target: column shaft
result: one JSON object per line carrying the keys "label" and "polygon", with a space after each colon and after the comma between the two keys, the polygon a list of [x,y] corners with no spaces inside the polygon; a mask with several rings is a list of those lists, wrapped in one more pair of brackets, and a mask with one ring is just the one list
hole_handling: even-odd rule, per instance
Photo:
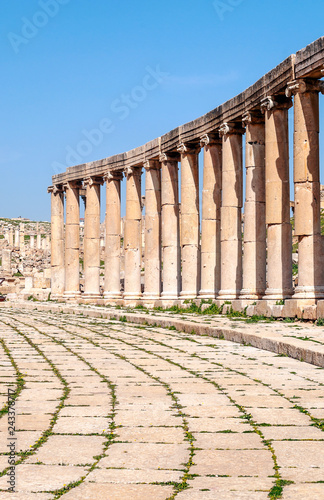
{"label": "column shaft", "polygon": [[214,298],[218,295],[220,288],[221,264],[221,256],[220,217],[222,186],[222,141],[217,137],[206,135],[201,139],[201,146],[204,147],[204,162],[203,179],[202,202],[201,252],[201,289],[199,294],[201,298]]}
{"label": "column shaft", "polygon": [[107,299],[120,299],[122,296],[121,292],[120,271],[121,243],[121,200],[120,185],[122,177],[122,173],[116,172],[109,172],[106,176],[106,233],[105,256],[105,288],[104,297]]}
{"label": "column shaft", "polygon": [[223,299],[238,299],[242,286],[242,217],[241,213],[242,205],[242,138],[243,130],[234,124],[230,124],[224,123],[220,130],[223,139],[222,176],[222,196],[221,219],[221,289],[218,296]]}
{"label": "column shaft", "polygon": [[288,298],[292,295],[292,230],[290,220],[289,162],[288,129],[288,110],[291,105],[290,101],[276,102],[271,98],[267,98],[262,101],[262,106],[265,111],[266,157],[266,213],[267,235],[267,288],[265,298],[274,300]]}
{"label": "column shaft", "polygon": [[181,251],[182,273],[182,287],[180,295],[181,299],[193,299],[197,297],[200,287],[200,234],[199,211],[199,176],[198,157],[199,149],[195,148],[191,148],[182,143],[177,150],[181,153]]}
{"label": "column shaft", "polygon": [[146,299],[159,299],[161,291],[161,178],[160,163],[157,161],[148,161],[145,165],[146,174],[145,191],[145,257],[144,262],[145,280],[144,295]]}
{"label": "column shaft", "polygon": [[[55,299],[63,296],[65,284],[64,252],[64,192],[60,189],[52,188],[51,193],[51,270],[51,296]],[[31,248],[34,248],[34,236],[31,236]]]}
{"label": "column shaft", "polygon": [[80,296],[80,285],[79,262],[80,230],[80,216],[79,193],[80,183],[69,183],[65,186],[66,190],[66,220],[65,243],[65,288],[64,297],[69,298],[74,298]]}
{"label": "column shaft", "polygon": [[295,229],[294,233],[298,238],[298,285],[295,291],[294,298],[320,298],[324,296],[324,263],[323,240],[321,235],[320,212],[320,173],[319,150],[319,82],[313,81],[297,80],[288,84],[287,95],[294,94],[294,178],[295,200]]}
{"label": "column shaft", "polygon": [[85,298],[96,298],[100,297],[100,184],[101,180],[89,178],[84,181],[86,188],[85,228],[84,247],[84,276],[85,280],[84,295]]}
{"label": "column shaft", "polygon": [[169,156],[162,154],[160,158],[162,166],[162,229],[163,269],[162,273],[163,277],[163,287],[162,298],[168,300],[176,300],[180,294],[181,284],[180,240],[179,213],[178,165],[178,158]]}
{"label": "column shaft", "polygon": [[264,120],[261,114],[253,113],[248,113],[243,117],[246,128],[246,181],[244,215],[244,244],[243,267],[243,289],[241,293],[241,298],[250,299],[259,299],[263,297],[266,287],[266,234],[265,211],[265,129]]}
{"label": "column shaft", "polygon": [[124,299],[129,300],[141,299],[141,264],[142,256],[141,233],[141,168],[128,168],[126,171],[127,184],[126,185],[126,209],[125,232],[124,244],[125,254],[125,284]]}

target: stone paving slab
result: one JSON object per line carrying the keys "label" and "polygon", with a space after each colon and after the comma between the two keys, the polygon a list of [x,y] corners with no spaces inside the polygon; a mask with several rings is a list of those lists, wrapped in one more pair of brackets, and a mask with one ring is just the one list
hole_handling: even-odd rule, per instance
{"label": "stone paving slab", "polygon": [[[155,327],[150,327],[75,314],[57,314],[48,310],[42,311],[0,308],[0,336],[7,345],[15,362],[24,375],[26,383],[17,399],[17,449],[25,452],[16,468],[16,494],[7,494],[6,475],[0,476],[0,498],[53,500],[60,488],[64,498],[79,499],[167,499],[173,495],[182,500],[207,499],[266,499],[276,480],[291,480],[293,484],[284,484],[282,498],[323,498],[324,456],[324,435],[321,417],[324,406],[324,371],[313,365],[221,339],[206,337]],[[0,468],[4,471],[6,464],[7,414],[0,417]],[[10,369],[10,376],[0,379],[3,396],[9,384],[16,384],[16,374],[12,364],[0,349],[0,357]],[[39,429],[22,431],[22,424]],[[274,332],[267,329],[266,334],[269,339]]]}

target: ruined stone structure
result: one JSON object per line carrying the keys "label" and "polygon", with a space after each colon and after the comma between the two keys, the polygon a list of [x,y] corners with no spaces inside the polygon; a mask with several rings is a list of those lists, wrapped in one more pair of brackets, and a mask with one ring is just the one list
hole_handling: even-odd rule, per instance
{"label": "ruined stone structure", "polygon": [[[127,303],[138,301],[149,304],[200,298],[214,299],[222,303],[229,300],[237,308],[260,301],[275,304],[283,299],[294,299],[297,304],[311,305],[324,296],[324,250],[320,224],[319,131],[319,94],[324,92],[324,37],[287,59],[245,91],[202,117],[175,129],[165,135],[131,151],[95,162],[68,168],[66,172],[53,177],[53,184],[49,189],[52,200],[52,297],[80,298],[79,255],[80,246],[79,215],[80,189],[86,189],[84,258],[85,280],[83,299],[96,300],[100,298],[99,282],[100,262],[100,187],[105,183],[106,195],[106,241],[104,301],[110,302],[123,300]],[[290,214],[288,111],[294,105],[294,141],[295,233],[299,244],[299,286],[293,290],[292,273],[292,232]],[[127,184],[124,246],[125,256],[125,286],[121,291],[120,268],[120,228],[121,206],[120,183],[124,174]],[[144,294],[141,287],[141,176],[146,175],[145,249],[144,266]],[[198,154],[203,147],[204,158],[202,201],[202,215],[199,210]],[[245,140],[245,201],[243,197],[244,175],[242,145]],[[244,241],[242,241],[242,214],[244,202]],[[179,190],[181,194],[181,225],[179,215]],[[64,233],[64,204],[66,198],[66,224]],[[179,162],[181,170],[181,187],[178,182]]]}

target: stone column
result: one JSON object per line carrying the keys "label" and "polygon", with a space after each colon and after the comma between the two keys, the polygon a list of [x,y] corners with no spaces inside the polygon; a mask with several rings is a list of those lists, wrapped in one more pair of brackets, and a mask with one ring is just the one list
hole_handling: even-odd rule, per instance
{"label": "stone column", "polygon": [[222,142],[218,135],[205,135],[201,140],[201,146],[204,147],[204,163],[203,180],[202,203],[201,255],[201,284],[200,297],[205,299],[214,298],[218,295],[220,288],[221,266],[221,257],[220,216],[222,192]]}
{"label": "stone column", "polygon": [[281,96],[263,98],[261,108],[265,115],[265,129],[266,145],[265,149],[266,167],[265,171],[266,179],[266,213],[267,235],[267,287],[265,299],[278,300],[291,297],[292,293],[292,230],[290,220],[289,160],[288,131],[288,110],[291,106],[291,101]]}
{"label": "stone column", "polygon": [[266,233],[265,210],[265,129],[264,118],[261,113],[255,112],[249,112],[243,116],[243,123],[246,127],[246,150],[245,154],[246,164],[246,181],[244,215],[244,244],[243,267],[243,289],[241,293],[241,298],[246,299],[259,299],[263,297],[266,289]]}
{"label": "stone column", "polygon": [[84,185],[86,188],[85,224],[84,231],[84,276],[85,280],[84,291],[84,298],[89,299],[95,299],[100,297],[100,185],[102,181],[101,178],[90,177],[84,180]]}
{"label": "stone column", "polygon": [[294,298],[304,298],[315,299],[324,297],[324,254],[323,239],[321,235],[320,210],[320,171],[319,148],[319,92],[324,93],[324,82],[313,80],[297,80],[289,83],[286,92],[287,97],[294,95],[294,178],[295,200],[295,218],[294,235],[298,237],[298,285],[295,291]]}
{"label": "stone column", "polygon": [[12,246],[14,245],[14,235],[13,230],[11,227],[9,230],[9,245]]}
{"label": "stone column", "polygon": [[20,244],[20,232],[18,228],[16,229],[15,230],[15,247],[18,248],[19,248]]}
{"label": "stone column", "polygon": [[[51,233],[52,237],[51,244],[51,297],[54,299],[62,297],[64,292],[65,286],[64,250],[64,194],[62,186],[50,187],[48,191],[51,193]],[[31,236],[31,248],[34,248],[34,236]]]}
{"label": "stone column", "polygon": [[20,223],[19,243],[19,247],[21,252],[24,253],[25,247],[25,225],[22,223]]}
{"label": "stone column", "polygon": [[233,300],[239,297],[242,287],[242,217],[241,213],[242,205],[242,135],[245,131],[235,123],[224,123],[221,127],[219,132],[222,137],[223,145],[222,170],[222,196],[221,219],[221,289],[218,296],[223,300]]}
{"label": "stone column", "polygon": [[180,241],[179,210],[178,166],[179,155],[172,155],[162,154],[160,157],[162,176],[161,183],[162,224],[162,256],[163,268],[162,272],[163,280],[163,290],[161,295],[162,299],[169,300],[175,300],[179,297],[181,286],[181,280]]}
{"label": "stone column", "polygon": [[3,249],[2,252],[2,270],[7,273],[10,273],[11,271],[11,257],[12,253],[11,250],[7,249]]}
{"label": "stone column", "polygon": [[31,235],[30,238],[30,248],[33,249],[34,249],[35,245],[35,239],[34,235]]}
{"label": "stone column", "polygon": [[182,272],[182,287],[180,295],[181,299],[193,299],[197,297],[200,287],[200,234],[199,211],[199,178],[198,155],[200,148],[182,143],[178,146],[178,150],[181,154],[181,250]]}
{"label": "stone column", "polygon": [[161,291],[161,167],[159,161],[150,160],[145,163],[144,167],[146,171],[145,188],[145,219],[144,223],[145,229],[145,250],[144,261],[145,283],[143,298],[150,300],[154,300],[159,299]]}
{"label": "stone column", "polygon": [[124,299],[129,300],[136,300],[141,298],[141,259],[142,255],[141,240],[141,177],[142,169],[137,167],[133,167],[125,169],[125,175],[127,180],[126,189],[126,209],[125,232],[124,244],[125,254],[125,284]]}
{"label": "stone column", "polygon": [[51,247],[51,242],[50,235],[46,235],[45,242],[46,240],[46,250],[48,250],[49,251]]}
{"label": "stone column", "polygon": [[122,299],[121,291],[120,272],[121,242],[121,181],[123,177],[122,172],[108,172],[105,177],[106,187],[106,234],[105,257],[105,276],[104,299]]}
{"label": "stone column", "polygon": [[37,233],[36,240],[37,245],[37,249],[41,249],[42,247],[41,234]]}
{"label": "stone column", "polygon": [[69,182],[64,186],[66,191],[66,220],[65,243],[65,285],[64,298],[75,298],[81,296],[80,289],[79,260],[80,230],[80,213],[79,190],[81,186],[81,182]]}

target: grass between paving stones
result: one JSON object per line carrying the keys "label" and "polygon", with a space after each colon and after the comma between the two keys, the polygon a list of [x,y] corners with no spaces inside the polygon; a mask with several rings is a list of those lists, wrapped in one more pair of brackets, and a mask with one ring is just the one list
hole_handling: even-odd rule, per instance
{"label": "grass between paving stones", "polygon": [[[276,456],[270,440],[266,440],[262,432],[259,428],[260,426],[252,419],[252,415],[242,406],[235,401],[232,397],[227,394],[226,390],[214,381],[205,376],[185,367],[166,357],[162,357],[162,356],[137,345],[104,333],[93,330],[87,326],[85,326],[78,324],[77,326],[97,334],[105,338],[110,338],[118,341],[163,360],[193,375],[198,378],[200,378],[213,385],[216,389],[227,397],[230,401],[242,414],[242,416],[252,428],[255,433],[259,435],[264,445],[270,452],[272,457],[274,473],[275,483],[268,496],[273,500],[281,498],[283,486],[287,483],[281,478]],[[164,347],[165,347],[186,353],[182,349],[173,347],[171,348],[168,345],[153,339],[145,337],[145,340],[149,340]],[[243,373],[224,366],[220,363],[210,362],[231,372],[245,376],[248,376]],[[181,489],[176,489],[174,495],[166,500],[173,500],[179,491],[188,487],[187,482],[190,478],[186,478]],[[196,356],[201,360],[211,362],[206,358]],[[131,334],[127,333],[128,335],[143,338],[139,335]],[[75,326],[73,323],[69,325]],[[126,333],[124,332],[120,331],[120,333]]]}
{"label": "grass between paving stones", "polygon": [[[109,433],[98,434],[96,433],[89,435],[103,435],[108,439],[104,444],[104,448],[101,455],[93,457],[95,460],[91,465],[89,470],[86,475],[81,478],[78,481],[72,482],[60,489],[52,491],[43,491],[46,493],[50,493],[54,495],[53,500],[56,500],[71,490],[83,483],[86,478],[96,467],[99,461],[106,456],[106,452],[111,444],[115,441],[116,436],[115,431],[116,427],[115,420],[117,402],[116,391],[116,386],[107,377],[103,375],[79,354],[74,352],[71,348],[67,347],[65,343],[46,333],[42,332],[36,327],[15,318],[15,320],[24,325],[32,328],[42,335],[47,337],[54,341],[56,344],[60,345],[87,365],[91,371],[95,372],[101,379],[107,383],[111,393],[111,398],[112,410],[108,417],[111,421],[109,425]],[[43,321],[43,323],[48,324],[47,322]],[[70,433],[69,435],[74,435]]]}
{"label": "grass between paving stones", "polygon": [[[302,413],[306,414],[312,421],[312,425],[324,431],[324,419],[320,419],[313,417],[309,411],[299,405],[296,405],[292,399],[287,397],[278,390],[273,388],[268,384],[265,383],[260,380],[251,378],[247,374],[225,367],[220,363],[211,362],[208,358],[204,358],[195,354],[195,356],[202,360],[210,362],[228,370],[244,376],[264,386],[269,388],[282,397],[294,405],[294,408]],[[280,498],[285,485],[292,484],[292,482],[282,480],[280,477],[277,477],[275,484],[269,493],[269,497],[273,499]],[[156,339],[145,337],[147,339],[164,347],[170,348],[168,345],[158,341]],[[271,445],[271,440],[266,440],[263,438],[264,443],[273,451],[273,457],[276,461],[275,453]],[[262,423],[258,423],[256,427],[270,427],[272,424]],[[307,377],[305,380],[318,383],[321,387],[323,384]],[[187,340],[201,344],[195,340],[187,336]],[[174,349],[184,353],[180,348],[172,347]],[[268,366],[272,366],[274,365],[264,362],[261,363]],[[140,325],[133,328],[144,329]],[[251,416],[248,413],[247,419],[249,420]],[[138,335],[127,333],[131,336],[136,336]],[[223,432],[231,432],[229,429]],[[104,327],[104,322],[100,324]],[[144,337],[138,336],[143,340]],[[215,348],[212,344],[209,346]]]}
{"label": "grass between paving stones", "polygon": [[[46,361],[51,368],[54,373],[63,385],[63,396],[59,399],[60,403],[57,408],[55,412],[52,414],[52,418],[49,426],[47,430],[43,432],[41,436],[37,442],[31,446],[31,449],[24,452],[19,452],[15,455],[20,456],[20,459],[15,462],[15,466],[16,466],[22,463],[29,457],[36,454],[37,450],[47,441],[49,436],[53,434],[52,430],[57,420],[59,413],[64,406],[66,398],[67,398],[70,391],[67,381],[65,379],[57,368],[49,359],[44,353],[27,335],[22,332],[16,327],[2,320],[3,323],[11,328],[19,335],[24,338],[27,343]],[[9,466],[0,473],[0,477],[4,476],[9,471]],[[12,319],[10,315],[9,314],[9,318]]]}
{"label": "grass between paving stones", "polygon": [[[129,360],[124,356],[102,346],[93,340],[79,334],[73,333],[61,326],[58,328],[75,337],[79,337],[97,347],[103,350],[107,350],[113,355],[126,362],[138,370],[157,382],[165,388],[168,394],[173,401],[173,407],[181,418],[183,423],[181,426],[183,429],[185,436],[185,440],[189,441],[189,457],[188,461],[184,466],[184,473],[181,482],[151,483],[157,485],[172,485],[174,488],[174,493],[165,500],[174,500],[178,493],[188,488],[188,481],[197,475],[190,474],[190,469],[193,464],[193,459],[196,449],[194,445],[195,438],[189,429],[188,423],[182,410],[183,408],[179,401],[179,400],[169,385],[158,377],[151,374],[143,368],[138,366]],[[94,330],[87,328],[89,331],[105,337],[107,336]],[[57,326],[44,320],[38,320],[46,324],[52,326]],[[62,490],[60,496],[66,492],[66,488]],[[136,346],[136,349],[139,349],[147,353],[147,351]],[[79,324],[77,326],[81,328],[86,328]],[[54,500],[59,497],[57,495]],[[81,484],[79,481],[77,485]]]}
{"label": "grass between paving stones", "polygon": [[[4,340],[0,338],[0,342],[3,348],[5,353],[8,357],[10,361],[10,362],[14,369],[16,374],[16,389],[14,393],[10,395],[10,397],[12,401],[16,401],[22,391],[25,384],[23,373],[19,370],[18,366]],[[8,403],[6,403],[2,409],[0,411],[0,418],[7,414],[9,409]]]}

